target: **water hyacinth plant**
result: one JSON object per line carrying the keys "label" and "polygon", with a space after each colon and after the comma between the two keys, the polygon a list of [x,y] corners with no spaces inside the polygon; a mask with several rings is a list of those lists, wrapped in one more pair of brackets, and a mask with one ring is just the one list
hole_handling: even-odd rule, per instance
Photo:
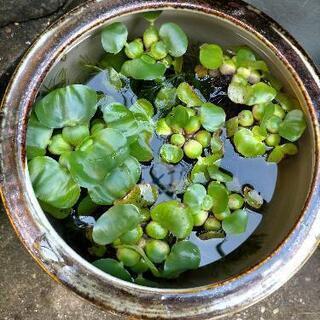
{"label": "water hyacinth plant", "polygon": [[[193,240],[194,235],[200,241],[224,239],[246,232],[251,209],[261,213],[265,201],[259,191],[248,185],[234,188],[233,183],[238,178],[221,167],[226,152],[225,143],[230,142],[241,158],[263,157],[267,162],[277,163],[298,153],[298,142],[307,127],[305,118],[298,101],[281,90],[281,85],[270,73],[268,66],[249,47],[239,47],[227,50],[215,43],[202,44],[197,48],[198,56],[190,65],[188,36],[174,21],[155,25],[162,12],[155,11],[142,14],[147,26],[141,37],[132,39],[124,22],[114,22],[101,31],[101,43],[106,55],[95,65],[90,66],[100,78],[95,88],[89,80],[86,84],[73,84],[53,89],[35,102],[29,121],[27,135],[27,150],[28,168],[35,195],[44,211],[69,228],[71,223],[85,245],[85,254],[93,265],[105,272],[120,279],[142,285],[159,286],[158,278],[173,279],[188,271],[201,267],[201,250]],[[213,99],[210,93],[217,89],[212,83],[218,79],[225,84],[225,97],[228,101],[228,108]],[[179,181],[173,181],[178,170],[183,171]],[[166,174],[157,174],[160,167]]]}

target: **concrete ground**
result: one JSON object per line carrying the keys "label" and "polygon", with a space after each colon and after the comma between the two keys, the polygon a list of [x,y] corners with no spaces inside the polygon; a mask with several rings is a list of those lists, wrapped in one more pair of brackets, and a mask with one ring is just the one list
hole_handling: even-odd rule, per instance
{"label": "concrete ground", "polygon": [[[2,209],[0,215],[0,320],[47,320],[66,319],[115,320],[120,318],[106,313],[79,298],[63,287],[53,282],[34,262],[22,247],[15,235]],[[0,5],[0,97],[16,64],[23,53],[30,45],[37,35],[59,16],[81,1],[59,0],[1,0]],[[319,248],[301,271],[282,288],[265,300],[241,313],[226,318],[226,320],[320,320],[320,252]],[[247,1],[263,10],[279,22],[294,35],[309,52],[320,66],[320,45],[319,41],[320,31],[320,0],[251,0]]]}

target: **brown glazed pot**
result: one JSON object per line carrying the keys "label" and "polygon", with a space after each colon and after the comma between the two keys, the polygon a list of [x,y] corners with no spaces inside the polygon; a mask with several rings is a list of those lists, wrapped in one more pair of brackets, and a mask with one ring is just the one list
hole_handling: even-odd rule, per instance
{"label": "brown glazed pot", "polygon": [[[319,184],[319,130],[320,88],[317,71],[301,47],[278,24],[256,9],[240,1],[163,0],[157,1],[92,0],[77,8],[63,17],[40,36],[23,58],[14,75],[3,99],[1,117],[1,194],[8,215],[19,238],[38,264],[53,278],[81,296],[110,311],[130,316],[134,319],[215,319],[250,306],[275,291],[296,273],[315,250],[320,239]],[[180,281],[165,289],[143,287],[122,281],[98,270],[72,250],[55,231],[39,206],[32,189],[26,166],[25,145],[27,120],[32,105],[42,85],[54,79],[62,67],[67,71],[69,81],[80,81],[81,75],[76,74],[78,57],[89,54],[92,59],[99,59],[103,52],[99,43],[99,29],[114,20],[124,21],[134,33],[140,32],[146,25],[138,19],[136,13],[154,9],[163,9],[162,21],[172,20],[180,24],[193,41],[206,42],[217,42],[223,45],[236,44],[247,44],[254,48],[268,63],[275,74],[282,79],[287,90],[295,94],[302,106],[309,125],[299,145],[299,155],[286,160],[279,167],[278,180],[272,202],[268,203],[262,223],[251,238],[251,246],[245,244],[223,261],[204,268],[200,271],[187,273]]]}

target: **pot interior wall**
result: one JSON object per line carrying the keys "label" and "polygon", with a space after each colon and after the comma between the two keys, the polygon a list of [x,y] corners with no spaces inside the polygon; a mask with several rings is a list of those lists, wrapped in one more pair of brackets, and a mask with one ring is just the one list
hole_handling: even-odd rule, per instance
{"label": "pot interior wall", "polygon": [[[278,178],[272,201],[265,206],[262,223],[250,238],[234,252],[223,259],[197,271],[187,273],[177,281],[169,283],[168,287],[192,287],[211,283],[228,278],[237,274],[255,265],[273,252],[284,240],[292,228],[294,228],[300,216],[310,185],[314,165],[313,144],[313,134],[310,125],[299,144],[299,154],[282,162],[278,168]],[[218,43],[223,46],[242,45],[249,45],[267,62],[276,76],[282,80],[287,91],[294,92],[301,104],[305,104],[302,94],[290,73],[276,55],[256,37],[224,20],[201,14],[192,13],[188,11],[166,10],[157,23],[168,21],[173,21],[179,24],[188,35],[191,41],[195,43],[200,42]],[[96,62],[104,54],[100,43],[99,30],[95,30],[94,34],[86,34],[70,49],[63,56],[50,71],[44,82],[44,86],[49,87],[61,80],[61,75],[65,73],[67,80],[71,83],[84,81],[89,75],[79,66],[79,61],[87,58],[92,62]],[[137,15],[130,15],[118,20],[124,21],[130,31],[130,36],[133,38],[141,33],[148,24]],[[256,175],[264,176],[262,172],[256,172]]]}

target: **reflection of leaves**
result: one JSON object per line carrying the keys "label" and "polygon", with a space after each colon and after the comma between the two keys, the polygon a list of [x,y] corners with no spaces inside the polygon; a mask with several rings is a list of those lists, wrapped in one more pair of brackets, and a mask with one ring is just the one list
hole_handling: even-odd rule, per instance
{"label": "reflection of leaves", "polygon": [[263,243],[264,239],[267,235],[263,233],[261,234],[255,234],[250,237],[238,248],[227,256],[227,260],[234,261],[246,260],[249,256],[256,254],[258,250],[259,250],[263,247]]}
{"label": "reflection of leaves", "polygon": [[43,87],[41,90],[40,97],[41,97],[56,89],[65,87],[66,86],[70,83],[69,82],[67,79],[67,73],[65,68],[62,68],[54,77],[50,79],[47,85],[43,85]]}

